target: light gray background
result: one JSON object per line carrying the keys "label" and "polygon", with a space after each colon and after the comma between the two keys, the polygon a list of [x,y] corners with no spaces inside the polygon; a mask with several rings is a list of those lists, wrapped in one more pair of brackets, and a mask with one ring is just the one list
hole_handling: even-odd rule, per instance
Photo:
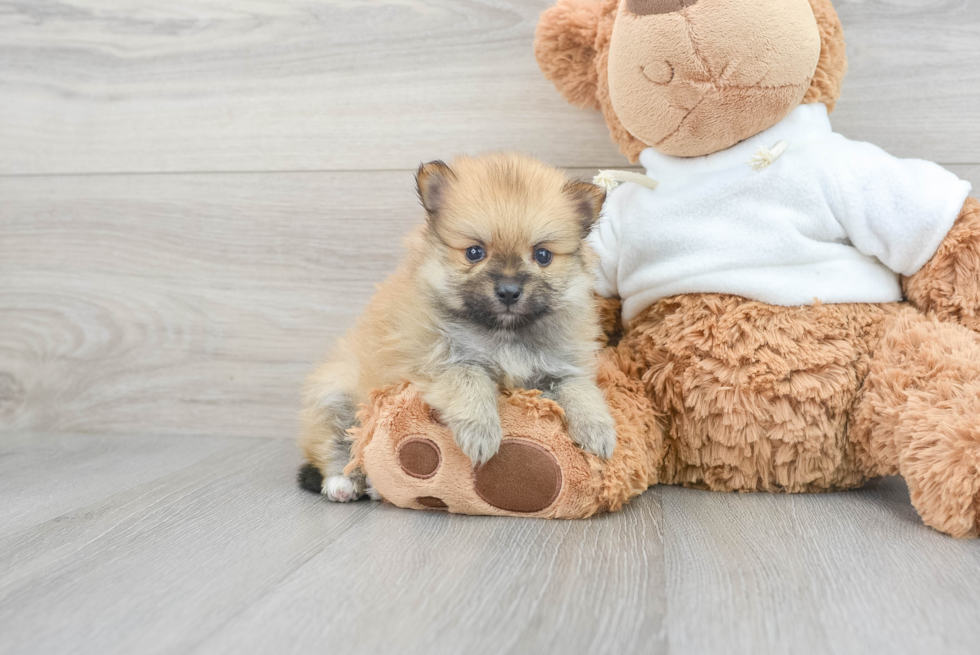
{"label": "light gray background", "polygon": [[[418,220],[411,173],[420,161],[487,149],[520,148],[587,178],[597,167],[624,166],[599,115],[568,106],[537,70],[530,45],[543,0],[0,0],[0,653],[628,652],[655,653],[980,652],[980,543],[953,540],[921,526],[901,481],[890,480],[853,493],[802,497],[714,494],[655,487],[619,514],[580,522],[454,517],[367,504],[329,505],[294,488],[297,395],[301,380],[396,263],[402,235]],[[935,159],[980,187],[980,3],[975,0],[839,0],[852,65],[833,124],[846,136],[876,143],[897,155]]]}

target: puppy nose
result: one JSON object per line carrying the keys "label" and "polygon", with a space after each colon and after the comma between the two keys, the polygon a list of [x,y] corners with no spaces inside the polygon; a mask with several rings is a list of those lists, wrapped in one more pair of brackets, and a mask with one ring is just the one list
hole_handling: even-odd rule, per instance
{"label": "puppy nose", "polygon": [[627,8],[630,13],[640,16],[644,15],[673,13],[696,3],[699,0],[627,0]]}
{"label": "puppy nose", "polygon": [[503,304],[508,306],[517,302],[522,294],[522,286],[516,283],[509,282],[507,283],[498,283],[496,287],[496,293],[498,298]]}

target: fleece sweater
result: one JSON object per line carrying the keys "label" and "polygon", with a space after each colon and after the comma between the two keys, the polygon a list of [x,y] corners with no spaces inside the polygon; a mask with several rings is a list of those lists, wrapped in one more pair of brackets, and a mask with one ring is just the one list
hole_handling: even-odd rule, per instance
{"label": "fleece sweater", "polygon": [[[896,158],[868,143],[852,141],[832,131],[825,104],[802,105],[775,126],[724,151],[697,158],[671,157],[648,147],[639,158],[648,175],[659,183],[653,190],[626,182],[609,194],[600,220],[590,239],[600,258],[596,291],[605,297],[619,296],[623,302],[623,317],[627,322],[659,299],[685,293],[726,293],[782,306],[857,302],[880,303],[902,300],[899,274],[912,275],[929,261],[954,223],[970,191],[971,185],[930,161]],[[772,149],[783,140],[786,150],[766,168],[757,171],[749,162],[762,147]]]}

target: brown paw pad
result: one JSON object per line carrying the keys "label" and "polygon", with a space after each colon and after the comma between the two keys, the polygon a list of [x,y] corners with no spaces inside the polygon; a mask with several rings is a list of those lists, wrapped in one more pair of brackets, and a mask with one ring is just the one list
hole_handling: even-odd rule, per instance
{"label": "brown paw pad", "polygon": [[416,498],[416,502],[426,508],[442,510],[448,508],[447,504],[439,498],[431,496],[421,496]]}
{"label": "brown paw pad", "polygon": [[544,448],[532,442],[521,440],[504,440],[496,456],[474,471],[474,488],[479,497],[492,506],[502,510],[523,513],[534,513],[545,509],[557,500],[562,484],[562,472],[554,456]]}
{"label": "brown paw pad", "polygon": [[435,475],[441,464],[441,452],[435,443],[427,439],[416,438],[407,440],[401,445],[398,451],[398,460],[401,467],[408,475],[421,479],[428,479]]}

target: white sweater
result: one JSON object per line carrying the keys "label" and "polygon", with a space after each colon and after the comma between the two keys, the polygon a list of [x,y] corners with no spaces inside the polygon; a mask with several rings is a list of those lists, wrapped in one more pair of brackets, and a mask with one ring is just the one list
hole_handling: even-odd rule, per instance
{"label": "white sweater", "polygon": [[[727,150],[699,158],[670,157],[648,148],[639,156],[648,176],[660,182],[655,191],[627,182],[610,193],[591,241],[600,257],[597,287],[599,294],[623,298],[623,319],[629,321],[657,300],[677,294],[706,292],[727,293],[782,306],[828,303],[900,301],[902,296],[898,274],[912,275],[928,262],[950,230],[970,190],[970,185],[932,162],[896,159],[872,144],[851,141],[832,131],[824,104],[801,105],[777,125]],[[763,146],[770,147],[785,140],[786,151],[765,170],[756,170],[746,162]]]}

